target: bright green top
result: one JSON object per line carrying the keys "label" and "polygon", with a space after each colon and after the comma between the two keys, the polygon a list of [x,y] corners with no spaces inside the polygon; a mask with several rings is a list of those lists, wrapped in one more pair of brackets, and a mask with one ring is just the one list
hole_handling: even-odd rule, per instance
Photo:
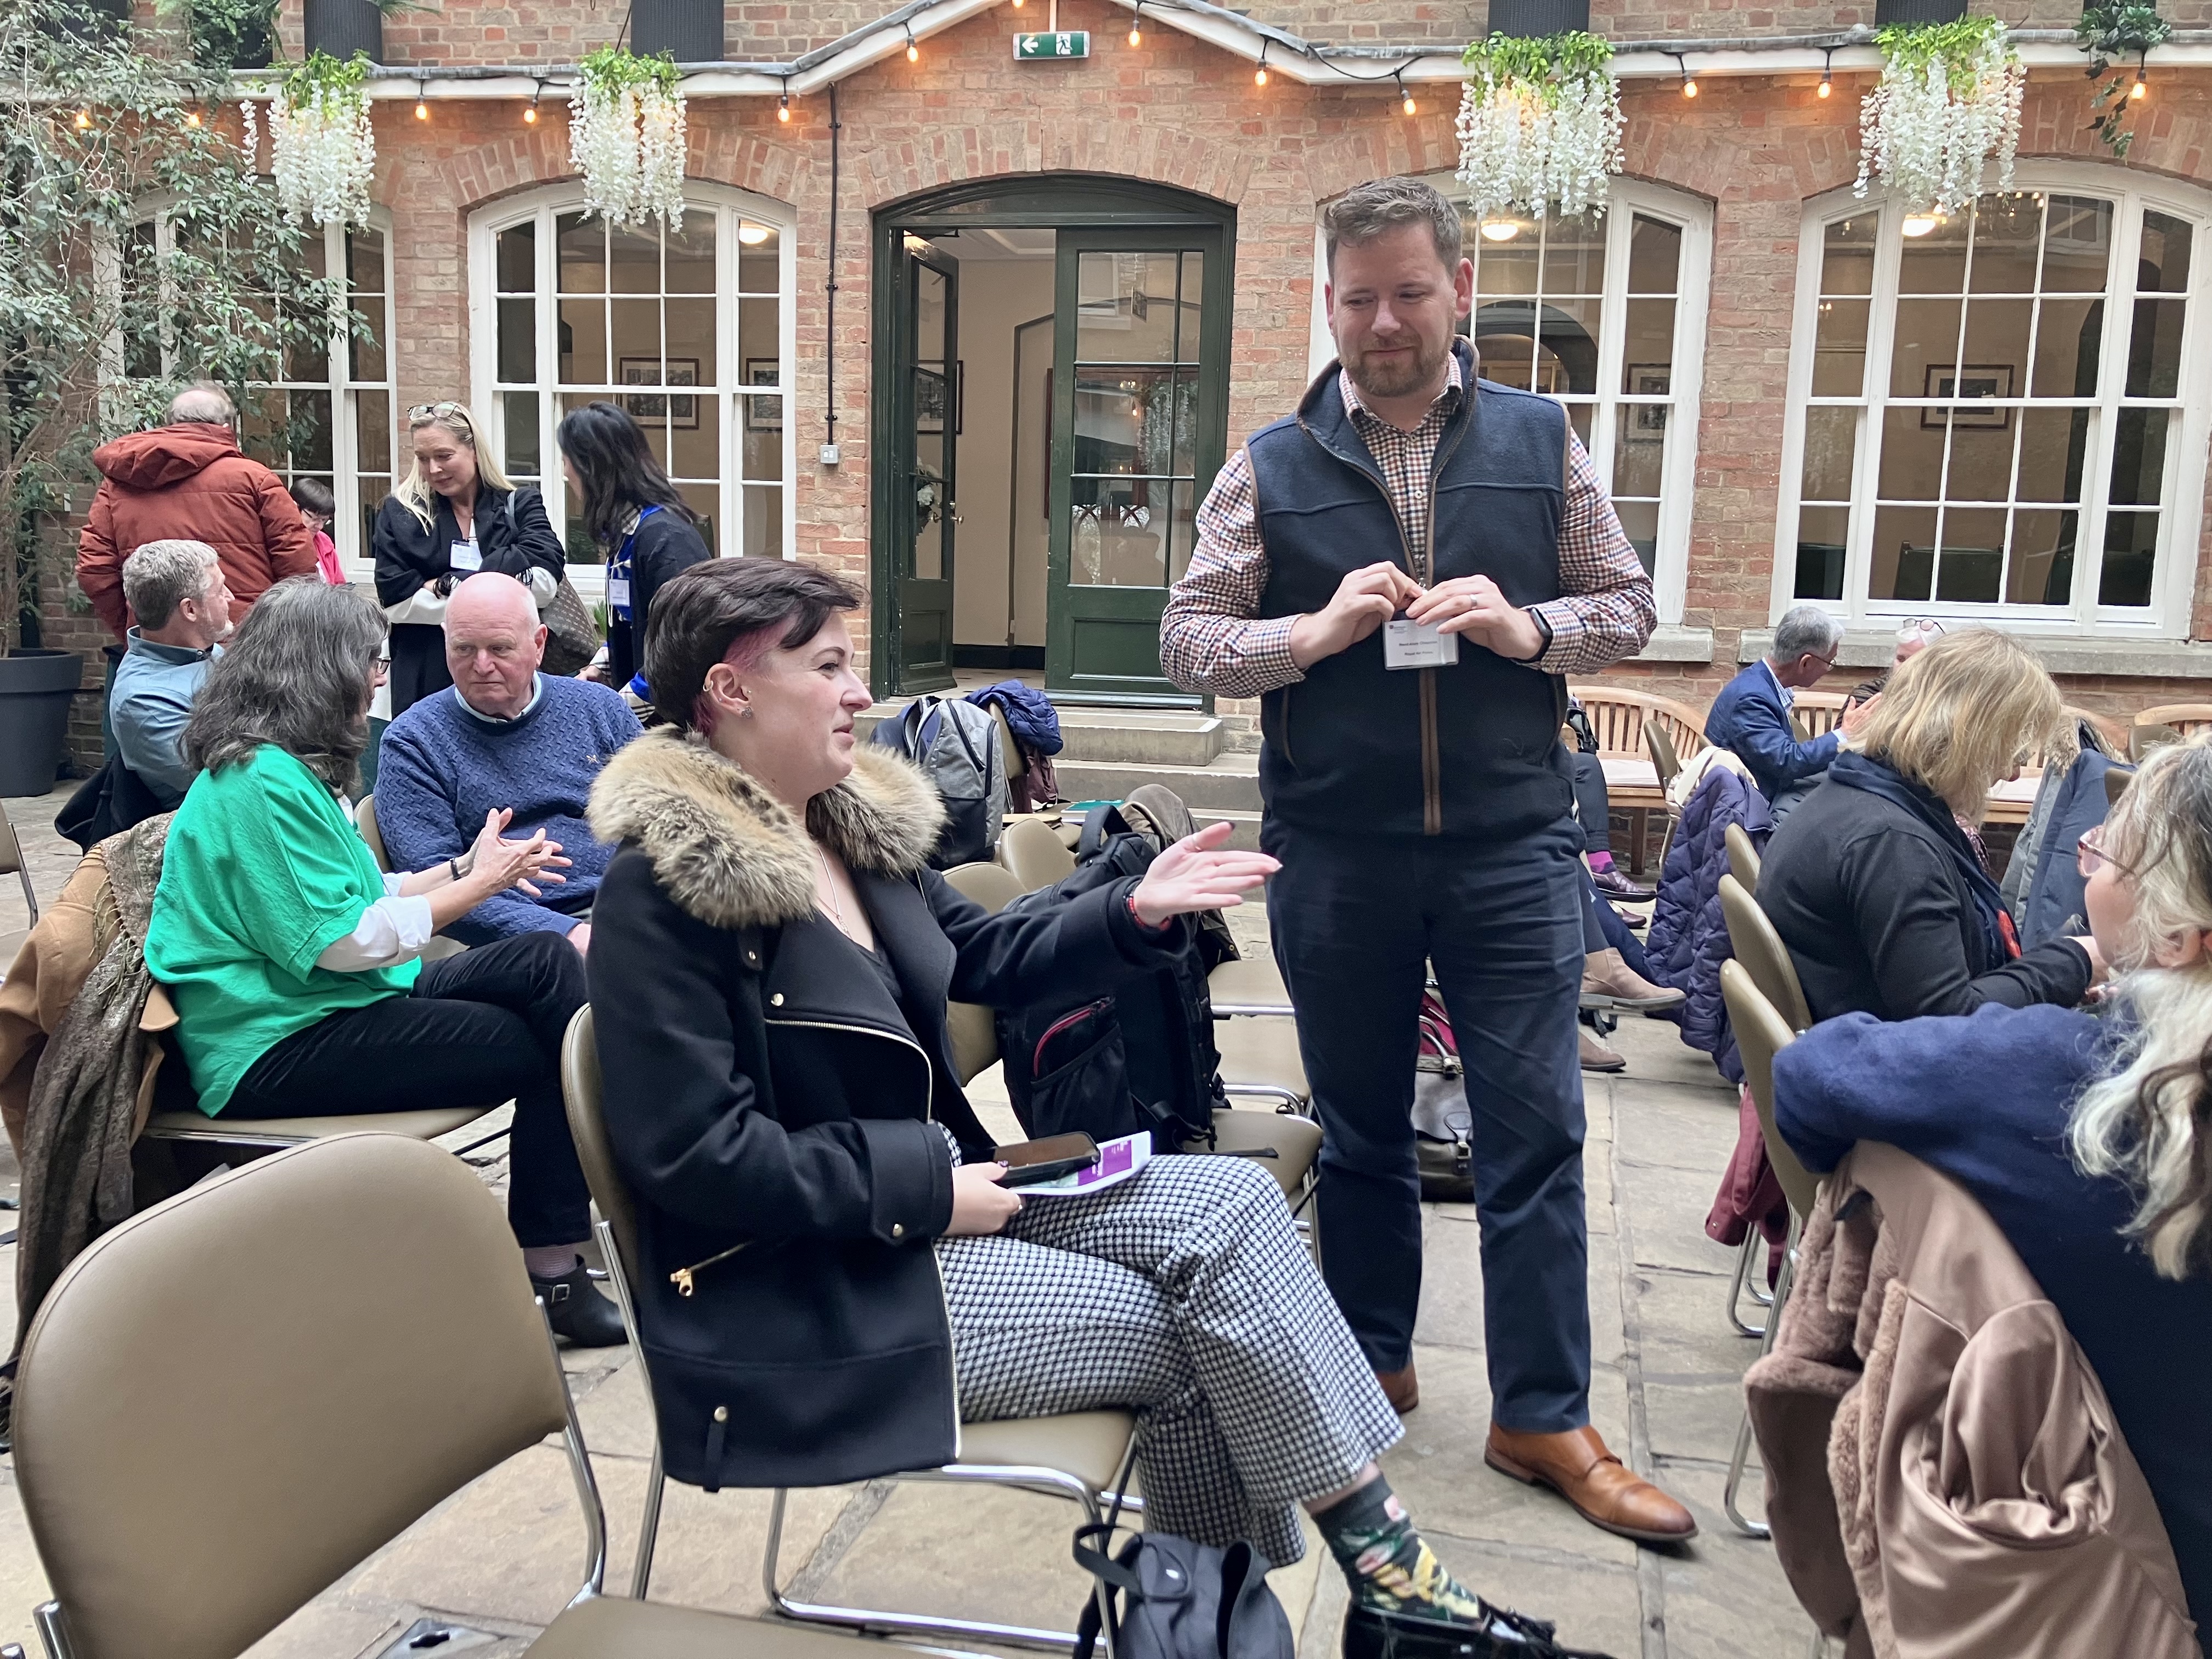
{"label": "bright green top", "polygon": [[254,1061],[280,1041],[331,1014],[408,993],[420,971],[419,961],[363,972],[337,973],[314,966],[322,951],[355,930],[367,906],[385,896],[383,879],[372,854],[334,795],[301,762],[276,745],[263,745],[245,762],[199,773],[171,823],[145,948],[149,970],[169,989],[179,1016],[177,1032],[203,1111],[216,1115]]}

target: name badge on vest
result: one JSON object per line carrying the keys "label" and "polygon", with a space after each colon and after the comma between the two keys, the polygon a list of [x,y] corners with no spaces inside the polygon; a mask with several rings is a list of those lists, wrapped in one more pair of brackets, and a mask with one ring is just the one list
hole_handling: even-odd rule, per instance
{"label": "name badge on vest", "polygon": [[449,566],[452,569],[474,572],[482,569],[483,561],[478,546],[473,542],[454,541],[449,546]]}
{"label": "name badge on vest", "polygon": [[1385,623],[1385,668],[1391,670],[1415,669],[1457,664],[1459,635],[1440,632],[1438,625],[1418,623],[1407,618],[1396,618]]}
{"label": "name badge on vest", "polygon": [[610,577],[606,582],[606,596],[610,605],[626,613],[631,603],[631,584],[628,579]]}

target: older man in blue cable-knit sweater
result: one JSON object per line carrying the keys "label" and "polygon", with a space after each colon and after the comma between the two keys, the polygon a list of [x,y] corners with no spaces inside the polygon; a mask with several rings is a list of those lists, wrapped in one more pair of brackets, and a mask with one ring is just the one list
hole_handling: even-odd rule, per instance
{"label": "older man in blue cable-knit sweater", "polygon": [[562,883],[544,884],[536,900],[517,889],[488,900],[451,927],[450,934],[472,945],[532,930],[563,932],[580,951],[589,945],[587,912],[613,849],[592,839],[584,818],[590,789],[609,757],[641,732],[639,722],[618,693],[596,684],[548,676],[538,672],[547,634],[527,589],[508,574],[481,572],[459,585],[448,601],[444,624],[452,689],[415,703],[393,721],[382,738],[374,796],[377,823],[395,868],[421,870],[466,854],[492,810],[512,811],[510,833],[524,835],[543,828],[570,861]]}

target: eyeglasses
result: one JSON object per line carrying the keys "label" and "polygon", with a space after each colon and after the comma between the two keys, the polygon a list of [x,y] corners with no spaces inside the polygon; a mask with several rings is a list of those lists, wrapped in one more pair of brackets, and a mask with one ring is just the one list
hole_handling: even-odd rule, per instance
{"label": "eyeglasses", "polygon": [[1934,618],[1911,618],[1900,624],[1899,635],[1912,634],[1924,635],[1931,634],[1940,635],[1947,631],[1942,621]]}
{"label": "eyeglasses", "polygon": [[2108,866],[2121,874],[2134,878],[2138,873],[2134,868],[2123,863],[2106,850],[2105,843],[2106,825],[2098,824],[2083,832],[2077,845],[2077,866],[2081,874],[2086,878],[2094,875],[2100,866]]}
{"label": "eyeglasses", "polygon": [[465,407],[458,402],[446,401],[432,404],[422,404],[411,406],[407,411],[407,417],[411,425],[418,425],[434,420],[458,419],[463,426],[469,426],[470,421]]}
{"label": "eyeglasses", "polygon": [[371,669],[372,684],[380,684],[388,678],[391,665],[389,657],[380,655],[372,659]]}

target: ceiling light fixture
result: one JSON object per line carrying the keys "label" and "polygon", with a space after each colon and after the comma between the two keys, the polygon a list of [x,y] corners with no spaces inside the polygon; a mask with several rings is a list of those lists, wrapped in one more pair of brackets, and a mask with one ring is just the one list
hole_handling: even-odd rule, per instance
{"label": "ceiling light fixture", "polygon": [[1485,240],[1500,243],[1514,240],[1521,233],[1522,227],[1516,220],[1487,220],[1480,226],[1480,234]]}
{"label": "ceiling light fixture", "polygon": [[738,232],[738,238],[741,244],[750,246],[761,245],[769,239],[773,233],[770,228],[753,222],[741,220]]}
{"label": "ceiling light fixture", "polygon": [[1943,222],[1942,216],[1926,213],[1907,215],[1901,222],[1900,230],[1903,236],[1909,239],[1919,239],[1932,234]]}
{"label": "ceiling light fixture", "polygon": [[1269,42],[1263,37],[1261,52],[1254,78],[1255,86],[1265,87],[1268,82],[1268,71],[1267,66],[1267,52]]}
{"label": "ceiling light fixture", "polygon": [[1417,113],[1417,103],[1403,82],[1402,71],[1393,71],[1402,103],[1403,114],[1410,118]]}
{"label": "ceiling light fixture", "polygon": [[910,24],[906,25],[907,40],[906,56],[909,63],[919,62],[920,53]]}

